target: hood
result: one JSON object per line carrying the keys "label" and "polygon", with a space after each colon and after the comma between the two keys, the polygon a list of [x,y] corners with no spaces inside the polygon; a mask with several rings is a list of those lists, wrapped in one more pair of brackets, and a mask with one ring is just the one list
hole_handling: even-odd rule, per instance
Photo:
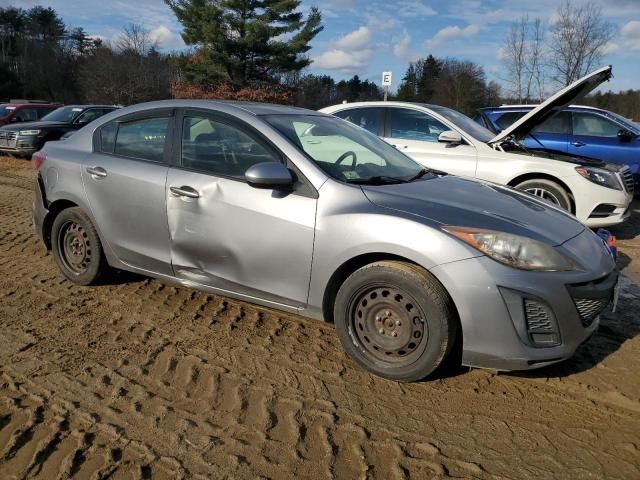
{"label": "hood", "polygon": [[69,125],[63,122],[45,121],[34,121],[30,122],[26,122],[12,123],[6,125],[2,127],[3,130],[16,131],[28,129],[52,128],[56,128],[68,126]]}
{"label": "hood", "polygon": [[378,186],[362,185],[363,192],[371,202],[379,206],[419,216],[442,225],[447,225],[482,228],[515,234],[541,241],[554,246],[559,245],[581,233],[585,227],[571,215],[531,196],[500,185],[452,176],[446,176],[403,184],[382,185]]}
{"label": "hood", "polygon": [[523,138],[527,135],[537,126],[569,105],[585,96],[604,82],[609,80],[612,76],[612,67],[609,65],[593,72],[576,81],[558,92],[532,110],[501,132],[488,142],[490,144],[498,144],[510,136],[514,136],[519,139]]}

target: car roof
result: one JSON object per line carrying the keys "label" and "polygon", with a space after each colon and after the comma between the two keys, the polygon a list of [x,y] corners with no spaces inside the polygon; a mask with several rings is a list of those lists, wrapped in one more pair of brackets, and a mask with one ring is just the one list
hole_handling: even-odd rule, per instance
{"label": "car roof", "polygon": [[200,108],[211,109],[217,107],[231,107],[255,116],[285,114],[312,115],[322,116],[322,113],[303,108],[286,105],[264,103],[226,100],[203,100],[181,99],[173,99],[148,102],[131,105],[125,108],[131,113],[154,108]]}
{"label": "car roof", "polygon": [[73,104],[69,105],[62,105],[63,107],[80,108],[84,109],[91,108],[120,108],[122,107],[117,105],[95,104]]}
{"label": "car roof", "polygon": [[[483,107],[478,110],[485,111],[516,111],[529,110],[538,106],[537,104],[523,104],[521,105],[503,105],[495,107]],[[596,107],[581,105],[569,105],[564,109],[573,109],[596,110],[603,110]]]}

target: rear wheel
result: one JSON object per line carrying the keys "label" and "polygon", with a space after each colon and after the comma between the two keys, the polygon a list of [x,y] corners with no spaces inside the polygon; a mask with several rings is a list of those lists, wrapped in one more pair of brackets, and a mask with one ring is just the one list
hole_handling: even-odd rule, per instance
{"label": "rear wheel", "polygon": [[571,210],[571,203],[568,192],[561,186],[555,182],[545,179],[531,179],[518,184],[515,188],[538,197],[563,209],[570,212]]}
{"label": "rear wheel", "polygon": [[409,263],[390,261],[372,263],[361,268],[348,277],[338,291],[334,307],[334,316],[337,333],[346,352],[361,366],[381,376],[400,381],[414,381],[422,379],[431,373],[441,364],[454,342],[456,333],[457,319],[452,301],[440,283],[426,271]]}
{"label": "rear wheel", "polygon": [[53,222],[52,231],[52,249],[54,257],[62,273],[70,280],[77,284],[86,285],[97,283],[102,276],[107,266],[100,240],[96,230],[88,216],[83,210],[77,207],[73,207],[60,212]]}

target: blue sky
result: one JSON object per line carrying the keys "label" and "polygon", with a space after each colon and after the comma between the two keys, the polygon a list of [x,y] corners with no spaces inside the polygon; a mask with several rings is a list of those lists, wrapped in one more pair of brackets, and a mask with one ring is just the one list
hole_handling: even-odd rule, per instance
{"label": "blue sky", "polygon": [[[439,57],[449,56],[471,60],[483,66],[489,77],[502,83],[504,72],[499,52],[510,23],[526,13],[532,19],[538,17],[545,23],[551,22],[561,0],[320,0],[303,0],[302,10],[316,4],[323,13],[325,29],[313,41],[310,56],[315,60],[309,70],[313,73],[327,73],[338,79],[356,74],[379,83],[382,70],[393,71],[393,90],[397,87],[410,61],[431,53]],[[37,4],[53,7],[70,27],[81,26],[90,34],[111,40],[127,23],[139,23],[150,29],[165,51],[186,48],[180,37],[181,28],[170,9],[160,0],[0,0],[0,6],[12,5],[27,8]],[[640,89],[640,0],[601,0],[604,17],[616,26],[617,34],[609,45],[603,63],[613,65],[614,77],[603,89]]]}

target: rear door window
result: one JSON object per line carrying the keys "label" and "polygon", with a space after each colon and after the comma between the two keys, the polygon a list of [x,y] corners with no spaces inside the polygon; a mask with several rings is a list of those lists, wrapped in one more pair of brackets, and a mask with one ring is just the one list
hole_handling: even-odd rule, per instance
{"label": "rear door window", "polygon": [[163,162],[165,144],[170,118],[168,117],[155,117],[151,118],[138,119],[126,122],[120,123],[117,132],[115,140],[114,154],[127,157],[157,162]]}
{"label": "rear door window", "polygon": [[365,129],[376,135],[381,134],[381,128],[383,120],[384,108],[353,108],[333,113],[334,115],[339,117]]}
{"label": "rear door window", "polygon": [[568,134],[570,131],[571,113],[566,111],[562,111],[546,120],[533,130],[532,133],[543,133],[564,134]]}

